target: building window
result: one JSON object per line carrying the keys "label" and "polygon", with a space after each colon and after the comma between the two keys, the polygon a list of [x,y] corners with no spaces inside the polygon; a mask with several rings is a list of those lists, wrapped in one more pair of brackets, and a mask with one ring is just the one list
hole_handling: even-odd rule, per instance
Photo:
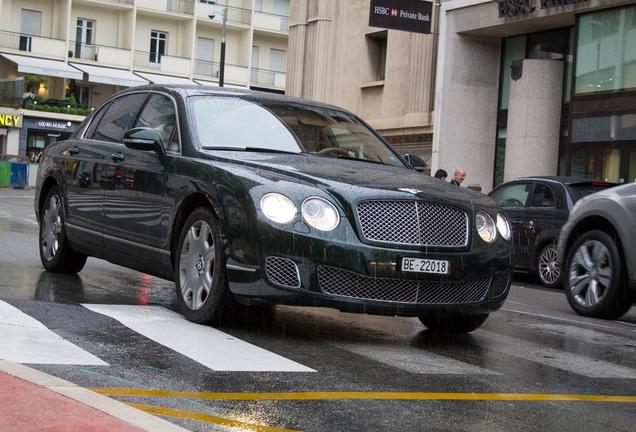
{"label": "building window", "polygon": [[39,11],[25,9],[21,9],[21,32],[18,49],[24,51],[31,51],[31,44],[32,36],[40,37],[41,27],[41,12]]}
{"label": "building window", "polygon": [[576,94],[632,89],[636,88],[636,32],[636,6],[602,11],[587,14],[580,16],[577,27],[578,31],[576,65],[575,90]]}
{"label": "building window", "polygon": [[95,51],[94,41],[95,21],[79,18],[78,17],[76,27],[75,56],[77,58],[85,58],[97,60],[95,56],[96,52]]}
{"label": "building window", "polygon": [[366,35],[366,43],[370,69],[368,72],[366,81],[383,81],[385,77],[387,49],[388,31],[383,31]]}
{"label": "building window", "polygon": [[285,72],[286,68],[286,50],[274,49],[273,47],[270,51],[270,69],[277,72]]}
{"label": "building window", "polygon": [[151,33],[150,44],[150,48],[149,59],[150,63],[159,64],[161,61],[161,57],[166,53],[168,33],[167,32],[152,30]]}

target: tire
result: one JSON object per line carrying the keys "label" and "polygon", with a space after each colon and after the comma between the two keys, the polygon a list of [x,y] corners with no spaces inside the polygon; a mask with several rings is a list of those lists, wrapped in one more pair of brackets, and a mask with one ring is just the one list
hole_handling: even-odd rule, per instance
{"label": "tire", "polygon": [[567,255],[566,265],[567,273],[563,282],[567,300],[574,311],[581,315],[598,318],[613,319],[620,317],[631,307],[630,295],[627,286],[620,252],[615,240],[605,232],[598,230],[593,230],[584,233],[574,242]]}
{"label": "tire", "polygon": [[204,324],[221,322],[229,315],[233,315],[231,295],[227,287],[225,260],[219,226],[212,212],[205,208],[200,207],[194,210],[186,220],[181,231],[175,255],[175,281],[177,297],[180,309],[185,318],[193,322]]}
{"label": "tire", "polygon": [[64,208],[63,202],[57,186],[53,186],[49,191],[40,210],[39,239],[39,251],[42,264],[45,269],[52,272],[66,274],[75,274],[82,270],[87,260],[87,256],[74,250],[67,239],[66,234]]}
{"label": "tire", "polygon": [[478,314],[474,315],[432,315],[420,316],[419,319],[421,323],[431,330],[443,333],[468,333],[480,327],[485,322],[489,315],[490,314]]}
{"label": "tire", "polygon": [[560,267],[556,245],[554,242],[550,242],[542,247],[537,257],[537,275],[541,283],[545,286],[551,288],[562,287],[562,273]]}

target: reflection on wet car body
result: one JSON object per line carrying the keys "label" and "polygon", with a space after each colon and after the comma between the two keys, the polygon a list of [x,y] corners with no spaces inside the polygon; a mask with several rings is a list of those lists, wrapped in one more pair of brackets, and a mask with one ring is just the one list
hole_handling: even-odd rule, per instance
{"label": "reflection on wet car body", "polygon": [[[335,107],[293,98],[238,90],[206,89],[196,86],[146,86],[119,92],[93,113],[70,139],[48,147],[38,177],[35,205],[40,225],[40,250],[43,266],[53,272],[77,273],[90,255],[124,266],[175,281],[178,302],[185,317],[196,322],[216,322],[235,309],[236,304],[274,303],[331,307],[346,311],[419,317],[426,326],[463,333],[475,329],[503,304],[509,290],[512,265],[509,223],[497,205],[485,195],[449,185],[416,172],[380,136],[355,115]],[[98,181],[86,182],[83,176],[63,176],[64,166],[75,161],[82,165],[81,171],[97,173]]]}

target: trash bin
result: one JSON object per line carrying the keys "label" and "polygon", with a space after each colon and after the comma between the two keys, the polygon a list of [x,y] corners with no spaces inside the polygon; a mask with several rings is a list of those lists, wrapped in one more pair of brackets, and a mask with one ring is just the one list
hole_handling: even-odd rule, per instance
{"label": "trash bin", "polygon": [[26,188],[28,184],[28,164],[20,162],[12,162],[11,167],[10,182],[12,187],[17,188]]}
{"label": "trash bin", "polygon": [[0,187],[6,187],[10,186],[11,182],[11,163],[9,162],[0,161]]}

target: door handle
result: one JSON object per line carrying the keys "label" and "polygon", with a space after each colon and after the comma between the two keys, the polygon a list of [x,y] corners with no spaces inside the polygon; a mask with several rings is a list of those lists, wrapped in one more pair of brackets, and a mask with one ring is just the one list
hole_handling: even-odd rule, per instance
{"label": "door handle", "polygon": [[73,155],[77,155],[80,151],[80,150],[77,146],[73,146],[75,147],[72,147],[67,150],[69,154]]}
{"label": "door handle", "polygon": [[120,162],[124,160],[124,155],[121,153],[115,153],[111,154],[111,157],[114,162]]}

